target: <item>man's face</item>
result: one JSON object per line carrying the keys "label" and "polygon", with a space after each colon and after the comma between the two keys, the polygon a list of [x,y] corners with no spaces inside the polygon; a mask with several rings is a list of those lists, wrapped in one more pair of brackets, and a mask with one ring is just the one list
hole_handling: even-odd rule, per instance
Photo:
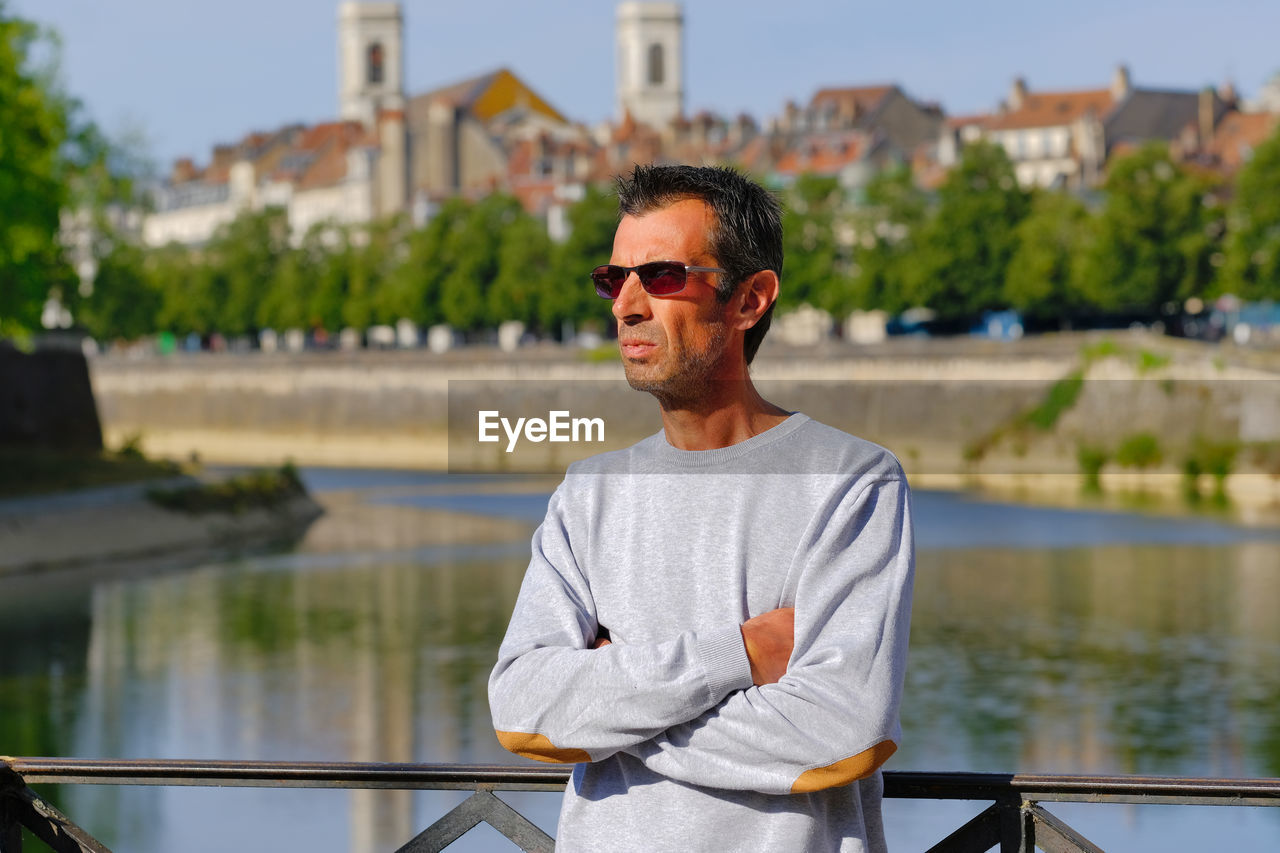
{"label": "man's face", "polygon": [[[696,402],[710,381],[730,377],[733,360],[729,346],[732,336],[728,318],[732,303],[722,303],[716,298],[717,278],[724,274],[690,272],[684,290],[668,296],[652,296],[644,291],[637,276],[632,272],[612,306],[617,319],[619,344],[627,378],[633,388],[653,393],[664,405]],[[712,211],[700,200],[684,200],[640,216],[624,216],[616,232],[611,263],[630,267],[652,261],[678,261],[690,266],[719,266],[707,247],[707,236],[714,221]]]}

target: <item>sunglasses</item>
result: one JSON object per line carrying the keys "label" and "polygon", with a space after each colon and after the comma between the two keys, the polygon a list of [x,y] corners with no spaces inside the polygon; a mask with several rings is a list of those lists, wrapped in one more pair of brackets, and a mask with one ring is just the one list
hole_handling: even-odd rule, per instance
{"label": "sunglasses", "polygon": [[631,272],[635,272],[645,292],[657,296],[671,295],[682,291],[686,285],[688,272],[726,273],[726,269],[684,265],[674,261],[654,261],[631,267],[608,264],[596,267],[591,274],[598,296],[607,299],[616,299]]}

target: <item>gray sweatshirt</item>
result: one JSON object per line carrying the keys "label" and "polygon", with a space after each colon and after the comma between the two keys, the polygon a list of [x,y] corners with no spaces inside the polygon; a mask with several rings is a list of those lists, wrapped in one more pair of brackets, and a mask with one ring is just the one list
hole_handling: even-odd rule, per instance
{"label": "gray sweatshirt", "polygon": [[[732,850],[883,851],[880,766],[901,739],[898,713],[906,660],[914,560],[908,488],[899,464],[887,450],[796,414],[774,428],[733,446],[709,451],[680,451],[659,433],[626,450],[594,457],[571,466],[532,541],[532,558],[488,688],[494,726],[504,748],[541,761],[577,763],[562,806],[557,848],[587,851]],[[739,625],[750,617],[784,605],[796,607],[794,650],[785,675],[777,684],[754,687]],[[607,632],[613,643],[596,651],[590,646]]]}

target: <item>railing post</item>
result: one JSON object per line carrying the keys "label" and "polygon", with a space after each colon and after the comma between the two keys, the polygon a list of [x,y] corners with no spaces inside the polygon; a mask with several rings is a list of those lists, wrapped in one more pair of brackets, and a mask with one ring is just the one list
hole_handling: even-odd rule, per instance
{"label": "railing post", "polygon": [[18,817],[19,811],[16,796],[17,791],[25,787],[23,779],[6,766],[0,766],[0,853],[22,853],[22,828]]}
{"label": "railing post", "polygon": [[22,853],[22,832],[21,825],[18,821],[8,797],[0,797],[0,853]]}
{"label": "railing post", "polygon": [[1035,803],[1022,801],[1017,811],[1019,819],[1021,836],[1019,849],[1020,853],[1035,853],[1037,846],[1036,824],[1033,811]]}
{"label": "railing post", "polygon": [[1034,853],[1034,835],[1030,847],[1026,842],[1026,822],[1021,801],[1016,801],[1002,803],[1000,814],[1000,853]]}

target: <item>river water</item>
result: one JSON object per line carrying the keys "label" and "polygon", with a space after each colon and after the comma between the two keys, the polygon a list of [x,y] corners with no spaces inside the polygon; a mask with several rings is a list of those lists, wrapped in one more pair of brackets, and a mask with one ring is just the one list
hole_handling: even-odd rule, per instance
{"label": "river water", "polygon": [[[312,470],[305,475],[318,494],[357,496],[365,535],[317,532],[289,550],[124,577],[81,575],[0,584],[0,754],[127,758],[185,758],[510,763],[489,728],[485,684],[527,561],[527,536],[544,509],[548,490],[523,484],[492,493],[492,484],[409,473]],[[1207,520],[1006,504],[946,493],[918,492],[915,503],[919,550],[910,662],[903,713],[904,742],[890,769],[1256,777],[1280,774],[1280,531]],[[465,796],[457,793],[64,786],[44,792],[116,852],[246,850],[393,851]],[[1106,850],[1280,850],[1280,809],[1049,804],[1049,808]],[[923,850],[985,807],[986,803],[885,801],[892,850]],[[465,528],[455,511],[502,516],[502,535],[418,537],[404,535],[406,524]],[[553,832],[557,795],[511,794],[503,797]],[[457,850],[514,850],[483,825],[459,842]],[[377,519],[386,517],[400,533],[381,535]]]}

